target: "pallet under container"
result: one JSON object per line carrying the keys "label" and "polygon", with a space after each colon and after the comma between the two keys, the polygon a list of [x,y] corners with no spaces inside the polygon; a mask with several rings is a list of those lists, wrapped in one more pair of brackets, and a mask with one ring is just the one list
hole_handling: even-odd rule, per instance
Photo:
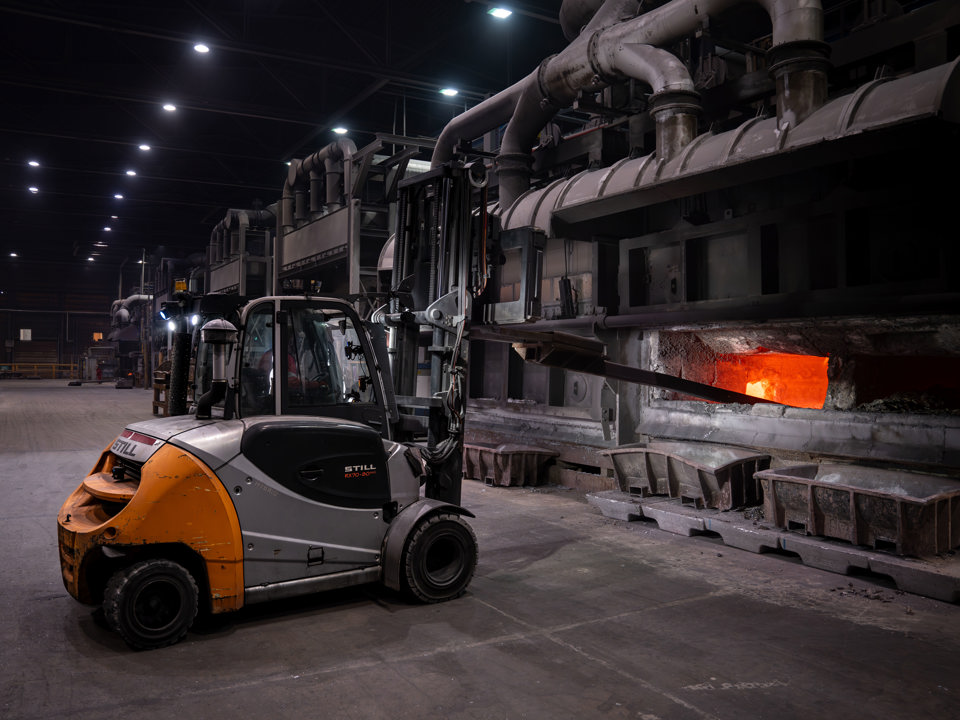
{"label": "pallet under container", "polygon": [[921,557],[947,553],[960,546],[960,480],[903,471],[849,465],[807,464],[790,467],[764,470],[755,474],[762,486],[765,519],[780,528],[823,537],[841,539],[857,545],[895,552],[899,555]]}
{"label": "pallet under container", "polygon": [[769,468],[771,457],[752,450],[707,443],[664,441],[652,441],[645,443],[632,444],[605,451],[613,463],[621,491],[644,497],[655,495],[667,495],[698,507],[726,510],[761,504],[762,498],[759,483],[754,479],[755,472]]}

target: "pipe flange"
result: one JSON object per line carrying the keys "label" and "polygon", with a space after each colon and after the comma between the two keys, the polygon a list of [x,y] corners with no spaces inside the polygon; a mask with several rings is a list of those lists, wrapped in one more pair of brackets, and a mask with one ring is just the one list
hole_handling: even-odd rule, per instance
{"label": "pipe flange", "polygon": [[537,74],[537,82],[539,91],[543,101],[547,103],[557,111],[561,110],[568,105],[551,94],[548,89],[548,83],[546,77],[548,67],[552,60],[557,57],[557,53],[549,56],[542,61],[538,67]]}
{"label": "pipe flange", "polygon": [[669,111],[676,113],[697,114],[701,111],[700,94],[694,91],[684,90],[665,90],[649,96],[649,113],[653,116]]}
{"label": "pipe flange", "polygon": [[600,38],[603,33],[605,28],[596,31],[590,36],[587,47],[587,57],[589,65],[595,76],[602,82],[609,84],[613,84],[624,80],[624,76],[606,72],[600,59]]}
{"label": "pipe flange", "polygon": [[497,173],[501,178],[518,176],[529,177],[532,171],[533,159],[531,155],[523,153],[506,153],[496,156],[496,165]]}
{"label": "pipe flange", "polygon": [[767,51],[768,70],[771,77],[775,77],[786,71],[813,70],[826,72],[831,66],[830,59],[831,48],[827,43],[814,40],[800,40],[783,43],[773,47]]}

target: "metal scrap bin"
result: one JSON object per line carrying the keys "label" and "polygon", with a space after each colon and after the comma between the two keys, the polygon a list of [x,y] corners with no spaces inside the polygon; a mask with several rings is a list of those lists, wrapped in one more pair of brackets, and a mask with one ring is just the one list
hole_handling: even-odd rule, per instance
{"label": "metal scrap bin", "polygon": [[960,546],[960,480],[899,470],[892,470],[853,465],[825,464],[808,464],[759,472],[757,476],[763,487],[765,517],[778,527],[813,535],[839,539],[880,550],[891,550],[899,554],[920,557],[946,552]]}
{"label": "metal scrap bin", "polygon": [[557,452],[533,446],[510,444],[464,443],[464,453],[463,474],[465,478],[483,481],[489,485],[503,486],[542,485],[546,480],[544,469],[547,462],[558,455]]}
{"label": "metal scrap bin", "polygon": [[621,491],[642,495],[667,495],[698,506],[724,510],[759,504],[762,498],[758,483],[754,480],[754,472],[769,468],[770,456],[751,450],[716,444],[672,441],[653,441],[624,446],[606,451],[614,465]]}

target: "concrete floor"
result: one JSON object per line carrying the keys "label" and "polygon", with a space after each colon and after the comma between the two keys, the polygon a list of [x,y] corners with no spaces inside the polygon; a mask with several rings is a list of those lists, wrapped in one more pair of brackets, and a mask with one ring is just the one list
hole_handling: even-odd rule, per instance
{"label": "concrete floor", "polygon": [[248,608],[192,633],[179,645],[151,652],[134,652],[64,591],[59,575],[55,516],[60,505],[127,420],[149,418],[152,392],[93,385],[68,387],[65,381],[0,381],[0,457],[2,472],[0,596],[0,718],[359,718],[639,718],[643,720],[701,718],[960,718],[960,607],[900,592],[866,580],[825,573],[780,557],[734,550],[708,539],[669,534],[643,523],[626,523],[604,517],[572,491],[553,488],[492,488],[468,480],[463,491],[481,545],[478,573],[464,598],[437,606],[413,605],[377,585]]}

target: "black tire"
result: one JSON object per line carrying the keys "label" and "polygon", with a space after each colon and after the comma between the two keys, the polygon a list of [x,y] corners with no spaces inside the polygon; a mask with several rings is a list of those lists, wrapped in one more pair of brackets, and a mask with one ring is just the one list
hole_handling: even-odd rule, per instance
{"label": "black tire", "polygon": [[476,538],[471,527],[456,514],[437,514],[420,523],[410,535],[404,555],[405,584],[407,592],[414,598],[425,603],[436,603],[456,598],[464,593],[472,578],[477,564],[478,550]]}
{"label": "black tire", "polygon": [[152,649],[174,644],[184,637],[193,623],[198,611],[198,589],[193,576],[182,566],[169,560],[151,559],[136,563],[114,574],[108,583],[104,595],[103,608],[108,623],[132,647],[138,649]]}

